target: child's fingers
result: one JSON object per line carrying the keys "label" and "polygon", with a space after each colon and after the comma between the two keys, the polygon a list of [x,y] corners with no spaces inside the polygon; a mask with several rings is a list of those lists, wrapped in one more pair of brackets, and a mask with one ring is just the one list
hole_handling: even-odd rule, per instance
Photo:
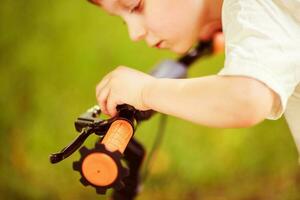
{"label": "child's fingers", "polygon": [[107,99],[110,92],[110,88],[108,87],[104,87],[104,89],[100,92],[102,93],[99,93],[97,97],[96,97],[101,110],[104,114],[107,114],[107,107],[106,109]]}
{"label": "child's fingers", "polygon": [[111,76],[111,73],[110,73],[105,76],[104,77],[96,87],[96,97],[100,94],[101,90],[105,87],[110,80]]}
{"label": "child's fingers", "polygon": [[106,91],[106,88],[110,88],[110,79],[109,79],[105,80],[106,81],[102,84],[101,88],[99,87],[96,88],[96,97],[98,100],[98,97],[103,96],[100,94],[102,94],[105,89]]}
{"label": "child's fingers", "polygon": [[117,110],[116,109],[117,105],[118,105],[116,100],[111,97],[113,96],[109,94],[107,100],[107,104],[106,106],[108,114],[112,117],[113,117],[117,114]]}

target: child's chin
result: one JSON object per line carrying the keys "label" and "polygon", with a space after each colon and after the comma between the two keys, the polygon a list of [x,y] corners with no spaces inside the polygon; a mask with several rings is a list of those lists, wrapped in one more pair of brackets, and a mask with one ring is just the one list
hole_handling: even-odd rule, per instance
{"label": "child's chin", "polygon": [[192,47],[181,48],[183,47],[179,48],[181,47],[175,48],[177,47],[170,49],[171,51],[179,55],[183,55],[187,53],[191,48]]}

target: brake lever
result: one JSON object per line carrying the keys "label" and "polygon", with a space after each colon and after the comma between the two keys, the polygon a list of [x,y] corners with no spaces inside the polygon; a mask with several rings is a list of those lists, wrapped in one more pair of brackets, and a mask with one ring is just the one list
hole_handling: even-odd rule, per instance
{"label": "brake lever", "polygon": [[94,106],[88,110],[84,113],[79,116],[75,122],[75,128],[77,132],[80,132],[80,135],[76,138],[67,146],[63,148],[60,152],[51,154],[50,157],[50,162],[53,164],[57,163],[63,160],[71,155],[80,148],[85,141],[91,134],[95,133],[96,135],[103,136],[107,131],[112,123],[116,120],[117,116],[109,119],[107,120],[103,120],[97,117],[102,113],[99,107],[100,106]]}
{"label": "brake lever", "polygon": [[57,163],[63,160],[71,155],[77,150],[78,150],[88,137],[89,136],[93,133],[91,128],[85,128],[87,129],[83,129],[83,130],[79,136],[66,147],[65,147],[58,153],[54,153],[50,155],[50,162],[53,164]]}
{"label": "brake lever", "polygon": [[136,111],[133,107],[125,104],[117,106],[118,113],[115,117],[105,120],[99,118],[101,111],[99,106],[95,106],[89,109],[78,117],[75,122],[75,128],[77,132],[80,132],[80,135],[76,138],[67,146],[63,148],[60,152],[51,154],[50,157],[50,162],[53,164],[57,163],[63,160],[71,155],[80,148],[89,136],[94,133],[99,136],[104,136],[113,122],[125,116],[132,118],[144,117],[146,116],[145,112],[144,114]]}

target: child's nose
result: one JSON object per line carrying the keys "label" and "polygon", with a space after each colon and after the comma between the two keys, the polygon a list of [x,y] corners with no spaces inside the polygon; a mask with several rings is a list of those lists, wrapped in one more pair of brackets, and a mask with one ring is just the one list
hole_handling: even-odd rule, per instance
{"label": "child's nose", "polygon": [[143,21],[135,20],[133,21],[127,21],[127,23],[129,35],[131,39],[131,40],[135,41],[139,41],[145,38],[145,37],[147,33],[147,32],[142,22]]}

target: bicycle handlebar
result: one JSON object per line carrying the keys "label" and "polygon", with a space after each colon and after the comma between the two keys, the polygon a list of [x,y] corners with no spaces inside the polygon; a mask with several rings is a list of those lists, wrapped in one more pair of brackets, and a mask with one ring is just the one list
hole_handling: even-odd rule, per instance
{"label": "bicycle handlebar", "polygon": [[[107,120],[102,120],[97,117],[102,113],[98,106],[92,108],[78,118],[75,123],[76,130],[82,133],[70,145],[62,149],[61,152],[51,155],[50,158],[51,163],[57,163],[69,156],[79,148],[91,133],[94,133],[103,137],[101,141],[96,144],[94,149],[89,150],[83,146],[80,151],[82,157],[80,161],[73,163],[73,168],[81,173],[82,177],[80,181],[85,185],[91,185],[95,187],[98,193],[104,194],[108,188],[113,187],[117,189],[122,187],[122,179],[126,176],[127,171],[122,165],[120,161],[121,157],[134,134],[135,130],[135,123],[148,119],[156,112],[152,110],[144,111],[139,111],[128,105],[119,105],[117,108],[118,114],[114,117]],[[152,76],[159,78],[182,78],[186,77],[186,73],[189,66],[198,58],[205,55],[212,54],[214,50],[213,48],[214,44],[212,40],[205,42],[201,42],[198,46],[176,62],[168,60],[157,66],[151,73]]]}

